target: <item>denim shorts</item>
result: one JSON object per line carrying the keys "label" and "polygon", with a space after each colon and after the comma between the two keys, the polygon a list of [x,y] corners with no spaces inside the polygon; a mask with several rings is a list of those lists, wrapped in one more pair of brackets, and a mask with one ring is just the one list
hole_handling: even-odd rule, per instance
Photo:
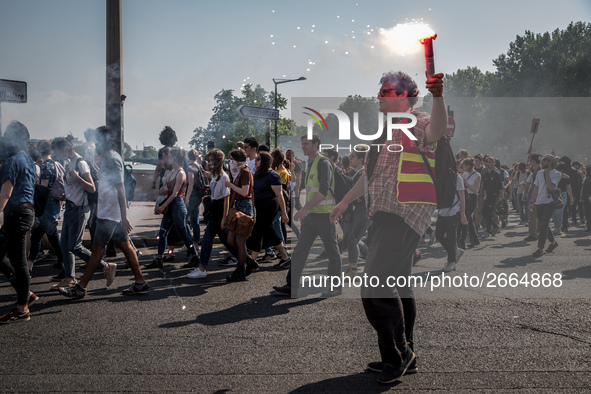
{"label": "denim shorts", "polygon": [[251,199],[245,199],[243,200],[239,200],[235,201],[234,206],[234,208],[241,212],[241,213],[245,214],[249,216],[253,216],[253,212],[252,201]]}
{"label": "denim shorts", "polygon": [[121,222],[112,221],[107,219],[101,219],[97,219],[97,223],[93,241],[93,244],[104,247],[108,244],[111,237],[116,245],[127,242],[130,240],[128,236],[124,231]]}

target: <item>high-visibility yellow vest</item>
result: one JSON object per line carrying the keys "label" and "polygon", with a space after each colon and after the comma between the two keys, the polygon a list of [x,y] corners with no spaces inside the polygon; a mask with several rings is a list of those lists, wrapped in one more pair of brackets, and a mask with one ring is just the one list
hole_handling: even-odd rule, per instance
{"label": "high-visibility yellow vest", "polygon": [[[313,199],[315,195],[320,191],[319,187],[320,185],[318,177],[318,163],[324,156],[319,153],[312,163],[306,175],[305,183],[306,189],[306,200],[307,202]],[[335,198],[332,192],[329,190],[323,201],[308,210],[308,213],[331,213],[336,204]],[[334,175],[331,184],[331,189],[334,190],[335,180]]]}
{"label": "high-visibility yellow vest", "polygon": [[[398,203],[406,203],[437,204],[435,186],[432,178],[415,141],[411,140],[406,134],[402,133],[402,139],[401,144],[404,150],[401,152],[396,184]],[[431,152],[424,152],[431,167],[433,173],[435,173],[435,151]]]}

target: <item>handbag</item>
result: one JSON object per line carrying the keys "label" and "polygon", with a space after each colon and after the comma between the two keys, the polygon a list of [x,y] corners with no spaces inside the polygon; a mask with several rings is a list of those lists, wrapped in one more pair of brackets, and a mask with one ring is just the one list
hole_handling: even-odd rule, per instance
{"label": "handbag", "polygon": [[[235,200],[236,194],[233,190],[232,197],[230,203],[230,207],[224,221],[224,226],[227,230],[232,232],[240,236],[247,238],[251,235],[255,222],[254,217],[249,216],[239,211],[233,207]],[[254,191],[252,191],[252,195],[251,199],[254,210]]]}
{"label": "handbag", "polygon": [[564,206],[564,202],[560,194],[561,193],[560,189],[556,188],[552,189],[554,190],[550,190],[550,194],[552,198],[554,205],[554,209],[562,209]]}

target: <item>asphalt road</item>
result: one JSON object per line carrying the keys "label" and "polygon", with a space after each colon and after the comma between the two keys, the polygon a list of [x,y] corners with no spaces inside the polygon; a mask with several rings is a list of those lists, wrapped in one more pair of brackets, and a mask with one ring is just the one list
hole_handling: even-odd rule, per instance
{"label": "asphalt road", "polygon": [[[31,289],[42,298],[31,309],[31,321],[0,326],[4,354],[0,363],[0,392],[40,393],[63,392],[344,393],[379,393],[396,390],[466,392],[591,392],[591,239],[580,225],[558,239],[559,249],[538,259],[530,256],[536,245],[522,241],[527,231],[512,220],[507,229],[464,255],[454,276],[481,277],[482,273],[528,275],[535,273],[562,274],[561,287],[508,286],[493,288],[417,289],[416,350],[420,373],[404,377],[398,384],[382,386],[376,382],[376,374],[365,372],[366,362],[379,360],[376,336],[365,318],[360,300],[348,291],[350,297],[293,299],[272,294],[272,286],[283,284],[286,271],[274,271],[268,263],[242,283],[226,283],[225,278],[233,269],[216,265],[226,255],[216,247],[207,279],[187,279],[184,254],[176,253],[177,262],[165,265],[165,273],[146,269],[145,274],[154,291],[141,297],[122,297],[121,292],[133,279],[122,258],[110,259],[120,266],[114,284],[107,290],[102,274],[96,274],[83,301],[66,300],[51,288],[50,277],[56,273],[51,260],[35,266]],[[440,275],[446,256],[439,243],[423,250],[423,258],[412,272],[424,278]],[[16,297],[5,279],[0,284],[0,312],[8,312]],[[312,272],[322,266],[313,258],[323,249],[319,243],[313,249],[310,266]],[[144,262],[149,260],[154,248],[142,248]]]}

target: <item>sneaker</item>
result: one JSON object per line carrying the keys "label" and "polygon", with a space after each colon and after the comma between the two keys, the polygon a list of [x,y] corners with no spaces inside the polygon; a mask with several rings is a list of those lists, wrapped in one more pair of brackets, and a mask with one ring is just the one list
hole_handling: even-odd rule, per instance
{"label": "sneaker", "polygon": [[5,324],[22,321],[26,321],[30,320],[30,314],[28,310],[26,311],[22,311],[15,307],[12,311],[0,317],[0,323]]}
{"label": "sneaker", "polygon": [[428,247],[429,246],[433,245],[436,241],[436,238],[434,233],[432,233],[431,235],[430,233],[429,239],[427,245],[428,243]]}
{"label": "sneaker", "polygon": [[62,270],[59,274],[53,277],[52,276],[52,281],[55,282],[60,282],[67,277],[64,270]]}
{"label": "sneaker", "polygon": [[285,269],[291,266],[291,258],[288,257],[288,258],[284,260],[282,259],[276,264],[272,267],[275,269]]}
{"label": "sneaker", "polygon": [[39,297],[33,293],[31,292],[29,292],[28,306],[30,306],[35,302],[39,300]]}
{"label": "sneaker", "polygon": [[456,271],[456,263],[454,262],[448,262],[441,271],[446,272]]}
{"label": "sneaker", "polygon": [[468,245],[468,248],[472,248],[480,245],[480,243],[478,240],[477,242],[471,243]]}
{"label": "sneaker", "polygon": [[117,264],[113,263],[108,263],[104,270],[103,271],[106,281],[106,287],[108,287],[112,284],[116,274],[117,268]]}
{"label": "sneaker", "polygon": [[187,252],[188,250],[185,244],[183,247],[181,247],[179,251],[182,252]]}
{"label": "sneaker", "polygon": [[553,229],[553,234],[554,236],[558,236],[562,235],[562,230],[558,228],[557,227],[554,231]]}
{"label": "sneaker", "polygon": [[71,287],[75,286],[77,284],[77,280],[74,278],[65,278],[60,282],[54,285],[53,286],[52,288],[56,290],[59,290],[59,288],[65,287],[63,288]]}
{"label": "sneaker", "polygon": [[415,354],[410,350],[407,356],[403,361],[402,364],[398,366],[394,366],[388,363],[385,363],[381,372],[377,379],[378,383],[385,384],[393,383],[395,381],[401,378],[406,372],[408,368],[415,358]]}
{"label": "sneaker", "polygon": [[172,262],[176,259],[175,258],[174,254],[170,253],[168,254],[162,258],[162,261],[165,262]]}
{"label": "sneaker", "polygon": [[291,286],[286,284],[287,285],[279,286],[273,286],[273,288],[274,290],[282,295],[291,295]]}
{"label": "sneaker", "polygon": [[74,285],[76,286],[70,287],[64,287],[58,288],[58,290],[63,296],[75,299],[80,299],[84,298],[86,294],[86,290],[82,288],[79,284]]}
{"label": "sneaker", "polygon": [[456,253],[456,263],[458,263],[465,252],[465,250],[460,248],[457,248]]}
{"label": "sneaker", "polygon": [[227,276],[226,279],[229,282],[246,281],[246,276],[245,269],[241,267],[237,267],[233,272],[232,274]]}
{"label": "sneaker", "polygon": [[124,295],[138,295],[146,293],[151,289],[147,283],[141,283],[135,282],[132,286],[128,288],[123,290],[122,293]]}
{"label": "sneaker", "polygon": [[207,276],[207,272],[206,270],[202,271],[198,268],[196,268],[188,274],[187,273],[187,277],[193,279],[204,278]]}
{"label": "sneaker", "polygon": [[558,244],[556,241],[552,243],[551,243],[546,250],[546,253],[550,253],[554,251],[557,248]]}
{"label": "sneaker", "polygon": [[358,272],[357,268],[351,267],[349,266],[347,269],[347,270],[344,275],[345,276],[349,277],[352,279],[356,277]]}
{"label": "sneaker", "polygon": [[529,235],[529,236],[524,239],[524,240],[529,242],[533,241],[537,241],[537,237],[536,237]]}
{"label": "sneaker", "polygon": [[481,236],[481,239],[485,239],[491,236],[492,235],[487,232],[483,232],[485,233]]}
{"label": "sneaker", "polygon": [[218,263],[218,265],[223,266],[236,266],[237,264],[237,259],[232,256],[233,255],[228,255],[224,260]]}
{"label": "sneaker", "polygon": [[544,254],[544,250],[542,249],[537,249],[533,254],[532,252],[532,256],[537,257],[539,257],[543,255]]}
{"label": "sneaker", "polygon": [[[380,373],[382,372],[384,363],[381,361],[377,361],[379,362],[371,362],[367,364],[367,370],[371,372],[375,372]],[[409,366],[406,371],[404,375],[406,375],[413,374],[418,372],[418,368],[416,360],[416,356],[415,358]]]}
{"label": "sneaker", "polygon": [[490,234],[491,236],[495,236],[500,230],[501,229],[497,226],[498,227],[494,227]]}
{"label": "sneaker", "polygon": [[199,266],[200,260],[199,255],[194,255],[188,263],[183,266],[183,268],[194,268]]}
{"label": "sneaker", "polygon": [[156,268],[161,269],[163,266],[163,261],[162,257],[159,257],[155,256],[152,261],[152,262],[144,266],[145,269],[151,269]]}
{"label": "sneaker", "polygon": [[256,270],[260,267],[258,263],[249,256],[247,256],[246,267],[245,272],[246,276],[249,276],[252,272]]}

